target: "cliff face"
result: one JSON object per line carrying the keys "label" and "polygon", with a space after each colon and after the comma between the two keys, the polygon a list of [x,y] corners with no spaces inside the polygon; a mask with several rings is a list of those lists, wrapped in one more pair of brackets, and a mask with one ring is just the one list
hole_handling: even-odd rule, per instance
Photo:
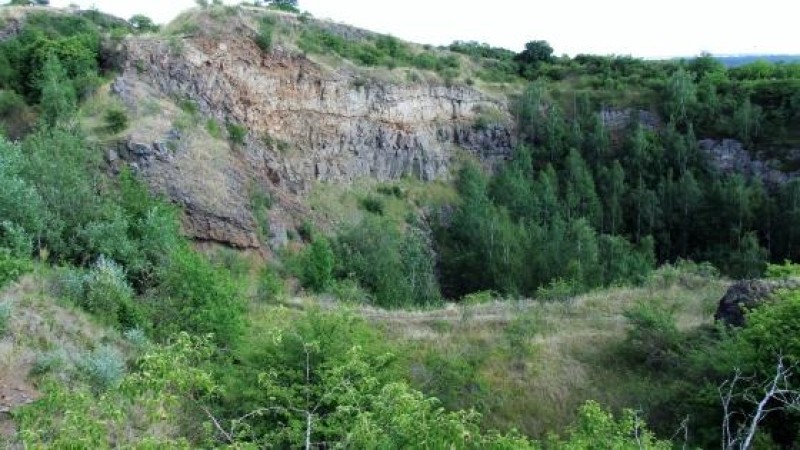
{"label": "cliff face", "polygon": [[[243,144],[209,162],[226,181],[222,190],[241,191],[251,182],[281,195],[297,196],[307,192],[314,182],[346,183],[361,177],[371,177],[383,181],[408,176],[429,180],[448,176],[458,147],[472,153],[490,165],[511,155],[513,131],[503,124],[478,128],[473,125],[483,110],[508,115],[506,103],[465,86],[384,83],[366,78],[349,69],[329,69],[293,52],[276,49],[266,54],[254,44],[245,25],[219,38],[195,37],[181,40],[179,47],[164,40],[139,39],[126,41],[124,71],[112,89],[135,110],[152,96],[192,99],[204,116],[247,127],[248,133]],[[162,123],[157,136],[138,136],[135,129],[127,147],[140,149],[140,155],[123,150],[153,184],[186,207],[192,217],[186,229],[196,237],[248,247],[257,246],[251,215],[247,210],[246,192],[228,192],[227,197],[241,197],[223,206],[210,199],[201,202],[175,170],[185,158],[191,159],[203,142],[178,142],[171,130]],[[162,137],[168,146],[179,150],[169,157],[148,157],[142,146],[151,148],[152,154],[158,156]]]}

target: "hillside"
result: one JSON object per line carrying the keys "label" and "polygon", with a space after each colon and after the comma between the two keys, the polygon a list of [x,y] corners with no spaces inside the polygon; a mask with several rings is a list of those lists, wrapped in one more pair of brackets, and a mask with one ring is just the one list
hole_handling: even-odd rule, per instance
{"label": "hillside", "polygon": [[[333,66],[307,58],[297,50],[293,36],[326,24],[300,21],[295,16],[237,9],[225,14],[188,13],[167,29],[168,35],[129,38],[122,45],[123,71],[110,88],[135,114],[116,155],[137,164],[150,183],[186,207],[188,232],[199,239],[228,243],[245,248],[259,248],[256,223],[250,212],[248,191],[260,190],[277,199],[270,215],[272,230],[294,228],[304,217],[293,197],[307,194],[315,183],[347,183],[364,177],[384,181],[410,177],[428,181],[450,175],[459,149],[493,165],[511,156],[512,132],[506,101],[464,85],[446,84],[433,72],[429,81],[406,82],[400,74],[389,73],[390,80],[380,79],[384,72],[364,70],[346,64]],[[472,126],[480,115],[490,112],[497,116],[498,123],[481,130]],[[257,42],[261,26],[276,36],[269,49],[260,48]],[[231,142],[221,134],[241,129],[242,134]],[[340,34],[361,32],[347,27],[334,28]]]}
{"label": "hillside", "polygon": [[757,62],[730,69],[707,55],[686,61],[646,61],[628,57],[585,55],[557,57],[546,41],[530,41],[520,54],[471,41],[435,48],[312,17],[280,2],[266,7],[199,5],[161,29],[141,15],[126,21],[95,11],[8,6],[0,13],[0,263],[0,441],[12,448],[571,448],[660,449],[678,447],[791,448],[800,436],[797,323],[800,198],[800,65]]}

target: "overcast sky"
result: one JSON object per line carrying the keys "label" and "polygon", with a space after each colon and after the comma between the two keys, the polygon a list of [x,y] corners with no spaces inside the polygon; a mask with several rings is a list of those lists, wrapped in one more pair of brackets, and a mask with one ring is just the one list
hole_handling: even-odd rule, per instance
{"label": "overcast sky", "polygon": [[[782,54],[800,54],[800,36],[799,27],[800,5],[796,0],[664,0],[657,2],[642,0],[495,0],[491,1],[419,0],[385,1],[377,0],[299,0],[300,7],[320,18],[327,18],[389,34],[411,41],[441,45],[457,40],[475,40],[519,51],[528,40],[547,40],[558,54],[596,53],[656,57],[691,56],[707,51],[717,54],[765,53]],[[194,0],[52,0],[53,5],[62,6],[73,2],[85,7],[95,6],[99,9],[126,18],[136,13],[146,14],[162,24],[167,22],[184,9],[194,6]]]}

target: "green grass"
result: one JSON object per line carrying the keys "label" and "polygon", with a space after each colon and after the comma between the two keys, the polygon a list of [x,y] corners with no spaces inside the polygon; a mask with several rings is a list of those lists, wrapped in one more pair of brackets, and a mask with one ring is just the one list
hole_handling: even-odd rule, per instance
{"label": "green grass", "polygon": [[429,208],[434,210],[438,207],[455,202],[458,196],[451,184],[445,181],[425,182],[408,178],[392,182],[382,183],[367,179],[359,180],[348,186],[319,183],[313,187],[308,200],[309,207],[321,218],[321,223],[357,223],[364,215],[377,213],[399,224],[418,216],[422,209]]}

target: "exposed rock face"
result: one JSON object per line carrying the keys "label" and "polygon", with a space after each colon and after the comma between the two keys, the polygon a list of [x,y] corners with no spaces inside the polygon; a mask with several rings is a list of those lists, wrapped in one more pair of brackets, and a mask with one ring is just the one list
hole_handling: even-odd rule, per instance
{"label": "exposed rock face", "polygon": [[655,114],[649,111],[643,110],[625,109],[603,108],[600,112],[601,118],[605,127],[611,132],[614,133],[623,131],[629,126],[632,121],[637,121],[649,130],[658,130],[662,125],[659,117]]}
{"label": "exposed rock face", "polygon": [[741,142],[731,139],[714,140],[710,139],[703,139],[698,142],[700,148],[709,158],[711,163],[716,169],[725,174],[739,173],[749,178],[760,178],[767,186],[777,186],[787,182],[798,175],[797,173],[788,173],[781,170],[779,161],[773,160],[761,160],[753,157],[751,152],[747,150]]}
{"label": "exposed rock face", "polygon": [[[195,237],[250,247],[261,245],[255,237],[253,219],[248,207],[247,188],[251,182],[273,191],[302,196],[317,181],[343,184],[365,176],[384,181],[409,175],[425,181],[448,176],[457,147],[472,152],[489,166],[511,157],[513,129],[500,125],[479,129],[474,125],[479,113],[490,108],[508,116],[506,103],[469,87],[390,83],[366,80],[352,71],[327,69],[298,54],[277,49],[269,53],[262,52],[249,37],[252,31],[240,23],[239,28],[218,39],[198,37],[183,40],[179,51],[164,41],[142,39],[127,41],[124,73],[114,84],[111,90],[134,110],[146,100],[135,86],[143,84],[162,97],[189,98],[199,106],[200,111],[222,123],[242,124],[249,130],[245,143],[214,159],[215,174],[222,174],[229,203],[213,206],[215,200],[200,201],[183,179],[188,174],[175,168],[196,151],[190,143],[182,142],[178,152],[165,151],[171,139],[162,135],[127,143],[117,153],[123,159],[134,162],[148,180],[187,209],[186,230]],[[276,243],[284,241],[282,231],[269,239]]]}
{"label": "exposed rock face", "polygon": [[791,289],[800,287],[800,279],[790,279],[786,280],[745,280],[734,283],[728,290],[720,301],[716,312],[714,316],[715,320],[722,321],[727,325],[740,327],[746,324],[745,312],[753,309],[764,303],[772,294],[781,289]]}

